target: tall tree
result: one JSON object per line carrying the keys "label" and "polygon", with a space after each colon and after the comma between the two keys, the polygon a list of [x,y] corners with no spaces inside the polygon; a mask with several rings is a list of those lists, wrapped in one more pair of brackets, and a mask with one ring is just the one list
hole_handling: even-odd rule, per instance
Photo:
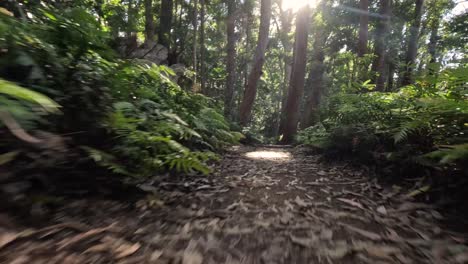
{"label": "tall tree", "polygon": [[330,33],[325,28],[321,27],[320,29],[317,29],[314,35],[314,43],[312,56],[311,65],[308,77],[306,82],[306,86],[309,90],[309,93],[305,100],[303,113],[301,122],[300,127],[305,128],[309,127],[317,123],[318,119],[318,112],[321,101],[321,99],[325,89],[324,81],[323,77],[325,72],[326,66],[324,65],[325,55],[324,49],[326,41]]}
{"label": "tall tree", "polygon": [[386,52],[387,48],[386,41],[386,37],[388,33],[390,17],[391,15],[391,0],[380,0],[380,7],[379,18],[377,26],[375,32],[375,58],[372,66],[372,70],[377,73],[376,82],[376,91],[384,91],[385,87],[386,77]]}
{"label": "tall tree", "polygon": [[413,72],[416,60],[418,49],[418,42],[420,33],[421,23],[423,12],[424,0],[415,0],[415,8],[414,19],[409,31],[408,46],[405,62],[405,67],[404,76],[402,82],[403,86],[411,84],[413,81]]}
{"label": "tall tree", "polygon": [[360,21],[358,47],[358,55],[359,57],[363,57],[367,52],[368,33],[369,11],[369,0],[360,0]]}
{"label": "tall tree", "polygon": [[261,3],[260,26],[257,47],[255,52],[254,61],[253,67],[249,75],[248,81],[244,92],[244,96],[240,107],[239,116],[239,120],[241,125],[247,125],[250,121],[252,109],[253,107],[257,91],[257,85],[262,73],[262,70],[265,59],[265,54],[267,47],[269,38],[269,34],[271,15],[271,11],[272,7],[271,0],[262,0]]}
{"label": "tall tree", "polygon": [[205,0],[200,0],[200,77],[201,91],[202,93],[206,93],[206,72],[205,53],[205,15],[206,11]]}
{"label": "tall tree", "polygon": [[299,120],[299,111],[301,99],[304,91],[305,76],[306,72],[308,35],[310,16],[310,9],[308,5],[306,5],[299,10],[297,14],[296,21],[295,41],[294,46],[293,64],[288,93],[288,97],[285,110],[286,112],[286,117],[284,120],[281,143],[287,144],[292,142],[296,133]]}
{"label": "tall tree", "polygon": [[282,5],[283,1],[279,1],[280,9],[280,13],[281,29],[277,30],[279,31],[281,43],[283,47],[283,69],[284,69],[282,85],[281,95],[281,107],[279,124],[277,124],[277,133],[283,129],[280,125],[284,124],[284,120],[286,117],[286,111],[285,111],[288,94],[288,90],[289,84],[292,68],[292,60],[291,51],[293,47],[291,39],[290,34],[292,27],[293,13],[291,9],[282,10]]}
{"label": "tall tree", "polygon": [[194,79],[194,87],[196,90],[197,85],[197,81],[198,75],[197,69],[198,65],[197,61],[197,57],[198,51],[197,51],[198,23],[198,0],[192,0],[193,4],[193,16],[192,20],[193,32],[193,45],[192,56],[193,70],[195,74]]}
{"label": "tall tree", "polygon": [[154,24],[153,7],[153,1],[151,0],[146,0],[144,1],[145,11],[144,9],[145,15],[145,42],[148,43],[154,40],[155,30]]}
{"label": "tall tree", "polygon": [[161,0],[160,14],[160,18],[158,34],[158,40],[160,44],[161,44],[170,50],[171,34],[172,23],[173,17],[173,11],[174,5],[173,0]]}
{"label": "tall tree", "polygon": [[235,29],[236,13],[235,11],[236,5],[235,1],[231,0],[227,0],[228,15],[227,20],[227,48],[226,69],[227,75],[226,82],[226,86],[224,96],[224,114],[227,119],[232,119],[232,114],[234,102],[234,91],[236,76],[236,42]]}

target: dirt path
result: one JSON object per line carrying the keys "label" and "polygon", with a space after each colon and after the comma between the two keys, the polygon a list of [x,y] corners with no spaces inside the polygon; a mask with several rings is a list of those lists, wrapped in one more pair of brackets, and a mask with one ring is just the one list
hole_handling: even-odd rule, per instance
{"label": "dirt path", "polygon": [[75,200],[54,211],[46,228],[28,229],[4,225],[6,216],[0,217],[0,224],[4,227],[0,233],[0,263],[181,263],[185,264],[216,263],[468,263],[467,236],[446,230],[439,223],[444,217],[430,205],[413,202],[401,188],[380,186],[375,180],[369,179],[365,172],[339,165],[319,163],[319,156],[305,156],[300,150],[279,148],[261,148],[237,147],[226,153],[211,177],[192,176],[184,179],[167,178],[157,179],[158,184],[149,183],[140,187],[149,193],[147,197],[134,203],[126,203],[108,200]]}

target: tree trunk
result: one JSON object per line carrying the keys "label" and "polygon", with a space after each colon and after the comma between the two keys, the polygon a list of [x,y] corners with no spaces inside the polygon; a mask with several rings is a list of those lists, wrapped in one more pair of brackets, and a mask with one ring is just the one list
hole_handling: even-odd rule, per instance
{"label": "tree trunk", "polygon": [[[284,50],[283,51],[284,55],[283,59],[284,69],[284,73],[282,87],[281,108],[280,115],[279,124],[277,124],[277,130],[276,134],[283,130],[283,126],[285,122],[286,114],[286,104],[288,96],[288,91],[289,83],[291,75],[292,67],[292,59],[290,53],[291,53],[292,45],[289,35],[291,31],[293,18],[292,14],[292,10],[281,10],[280,18],[281,20],[281,26],[282,26],[280,35],[281,37],[281,42]],[[280,1],[280,5],[282,4]]]}
{"label": "tree trunk", "polygon": [[227,73],[226,86],[224,97],[224,115],[227,119],[232,120],[232,115],[234,100],[234,88],[236,77],[236,51],[235,47],[236,43],[235,32],[235,19],[236,21],[235,12],[235,1],[231,0],[227,0],[228,11],[227,26],[227,50],[226,69]]}
{"label": "tree trunk", "polygon": [[200,12],[200,76],[201,92],[206,95],[206,79],[205,48],[205,12],[206,14],[205,0],[200,0],[201,9]]}
{"label": "tree trunk", "polygon": [[324,30],[317,30],[315,37],[311,66],[308,78],[307,77],[306,87],[310,89],[310,93],[306,99],[304,106],[304,110],[301,123],[300,125],[302,129],[312,126],[318,122],[318,112],[321,101],[321,98],[325,89],[324,84],[323,76],[326,68],[324,64],[325,55],[324,51],[324,47],[329,34],[330,33],[326,34]]}
{"label": "tree trunk", "polygon": [[390,61],[389,62],[388,81],[387,84],[387,91],[392,92],[394,89],[394,76],[396,69],[396,65],[394,60]]}
{"label": "tree trunk", "polygon": [[170,32],[172,27],[173,13],[173,0],[162,0],[161,2],[160,15],[160,19],[158,35],[158,40],[160,44],[161,44],[170,50],[171,34]]}
{"label": "tree trunk", "polygon": [[193,44],[192,59],[194,76],[193,81],[193,90],[195,93],[198,89],[197,84],[198,72],[197,65],[198,67],[197,58],[197,37],[198,31],[197,33],[198,27],[198,0],[192,0],[194,9],[193,16],[192,24],[193,26]]}
{"label": "tree trunk", "polygon": [[154,40],[155,30],[154,24],[153,9],[153,4],[152,0],[146,0],[144,1],[145,7],[145,43],[149,43]]}
{"label": "tree trunk", "polygon": [[380,12],[379,21],[377,25],[375,36],[375,59],[373,64],[372,69],[377,74],[375,84],[376,82],[376,91],[384,91],[386,78],[385,74],[386,64],[386,37],[388,33],[389,24],[391,12],[391,0],[380,0]]}
{"label": "tree trunk", "polygon": [[438,39],[438,27],[434,27],[431,31],[430,39],[428,47],[428,49],[430,56],[430,63],[435,63],[437,62],[436,55],[436,50]]}
{"label": "tree trunk", "polygon": [[304,91],[305,75],[307,59],[307,49],[310,13],[310,8],[306,6],[297,11],[296,26],[293,63],[286,107],[286,117],[282,132],[283,136],[281,142],[283,144],[288,144],[292,142],[296,133],[299,120],[299,111],[301,99]]}
{"label": "tree trunk", "polygon": [[367,52],[368,33],[369,11],[369,0],[360,0],[360,11],[362,12],[360,15],[360,26],[359,30],[358,51],[358,55],[359,57],[363,57]]}
{"label": "tree trunk", "polygon": [[418,49],[418,41],[420,33],[421,22],[423,11],[424,0],[416,0],[416,3],[414,17],[415,17],[410,29],[410,33],[408,41],[408,48],[406,56],[405,64],[405,68],[404,75],[402,83],[403,86],[411,84],[413,81],[413,72],[415,65],[414,65],[416,60]]}
{"label": "tree trunk", "polygon": [[258,82],[262,74],[262,69],[265,59],[265,54],[267,47],[269,38],[269,34],[271,15],[271,9],[272,7],[271,0],[261,0],[261,13],[259,35],[257,46],[255,53],[254,62],[253,67],[249,75],[248,81],[245,90],[243,99],[240,107],[239,116],[240,120],[240,124],[244,126],[248,124],[250,120],[253,107],[256,95]]}

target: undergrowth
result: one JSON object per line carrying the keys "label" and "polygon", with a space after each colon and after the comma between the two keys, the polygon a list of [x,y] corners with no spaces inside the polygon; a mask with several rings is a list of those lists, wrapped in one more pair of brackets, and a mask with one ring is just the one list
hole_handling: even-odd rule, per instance
{"label": "undergrowth", "polygon": [[62,9],[60,14],[43,8],[36,10],[23,20],[0,12],[0,117],[0,164],[13,175],[26,175],[33,171],[42,173],[50,169],[62,173],[71,169],[85,172],[97,166],[103,168],[108,173],[134,178],[143,178],[167,171],[188,173],[193,172],[207,174],[210,170],[207,162],[216,158],[216,151],[227,145],[236,143],[242,138],[242,134],[230,131],[230,125],[219,112],[218,107],[206,97],[183,90],[173,79],[174,72],[169,67],[153,65],[142,62],[119,59],[108,45],[108,32],[103,31],[92,15],[78,8]]}
{"label": "undergrowth", "polygon": [[380,164],[405,164],[409,166],[413,165],[441,169],[453,169],[461,171],[465,171],[468,158],[468,105],[467,96],[468,68],[461,66],[444,70],[437,76],[424,76],[414,85],[404,87],[395,92],[339,92],[331,96],[326,104],[322,108],[322,118],[321,122],[301,132],[298,139],[301,143],[315,147],[336,155],[351,156],[368,162]]}

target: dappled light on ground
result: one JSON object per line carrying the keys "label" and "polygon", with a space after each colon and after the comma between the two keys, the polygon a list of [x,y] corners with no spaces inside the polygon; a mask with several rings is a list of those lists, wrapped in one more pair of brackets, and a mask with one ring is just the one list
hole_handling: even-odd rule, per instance
{"label": "dappled light on ground", "polygon": [[258,160],[274,160],[287,161],[291,160],[291,155],[289,152],[275,151],[254,151],[252,152],[248,152],[244,155],[248,158]]}

